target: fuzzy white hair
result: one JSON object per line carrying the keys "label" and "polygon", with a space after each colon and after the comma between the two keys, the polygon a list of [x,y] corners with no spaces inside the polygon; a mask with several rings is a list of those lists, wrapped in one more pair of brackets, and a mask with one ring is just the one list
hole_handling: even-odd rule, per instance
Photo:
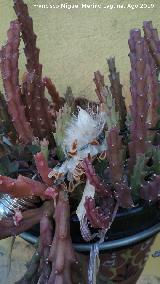
{"label": "fuzzy white hair", "polygon": [[63,144],[63,148],[64,152],[69,151],[70,151],[75,140],[77,141],[77,148],[78,150],[82,148],[90,143],[99,136],[99,135],[102,131],[104,127],[105,121],[106,121],[105,116],[103,112],[95,113],[89,109],[87,111],[79,107],[78,116],[73,116],[69,126],[66,130],[65,137]]}
{"label": "fuzzy white hair", "polygon": [[[105,122],[105,114],[102,112],[98,113],[94,113],[90,110],[87,111],[79,107],[78,117],[74,116],[69,126],[66,131],[66,134],[63,145],[64,153],[70,151],[73,144],[76,139],[77,143],[77,154],[72,157],[66,159],[60,166],[56,166],[53,170],[53,175],[55,171],[64,174],[68,174],[69,180],[73,178],[75,168],[80,162],[90,154],[92,157],[106,150],[107,149],[106,138],[101,144],[95,145],[89,144],[94,140],[100,135],[103,130]],[[52,170],[48,176],[51,177],[52,175]]]}

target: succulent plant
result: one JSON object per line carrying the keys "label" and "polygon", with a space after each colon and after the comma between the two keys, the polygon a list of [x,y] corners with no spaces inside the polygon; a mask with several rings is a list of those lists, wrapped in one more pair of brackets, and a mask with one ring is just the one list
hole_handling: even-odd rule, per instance
{"label": "succulent plant", "polygon": [[[36,46],[36,36],[33,30],[33,22],[28,13],[27,5],[21,0],[14,0],[14,8],[17,15],[17,20],[11,22],[7,35],[7,43],[0,50],[0,65],[8,111],[17,134],[16,147],[20,149],[28,149],[35,154],[32,163],[32,169],[39,177],[39,181],[20,175],[15,179],[2,172],[0,179],[0,193],[8,194],[16,198],[22,198],[36,196],[41,198],[41,206],[35,209],[22,210],[21,217],[15,220],[16,216],[9,216],[0,220],[0,238],[18,234],[29,229],[35,224],[40,223],[40,237],[37,250],[25,275],[18,283],[63,283],[67,284],[72,283],[71,266],[76,260],[70,235],[70,214],[77,213],[83,238],[88,241],[99,235],[101,241],[111,226],[118,210],[125,208],[132,208],[140,202],[158,201],[160,197],[160,152],[158,135],[159,111],[159,83],[158,79],[160,64],[160,43],[157,32],[152,26],[151,22],[144,22],[144,38],[139,29],[131,30],[129,42],[131,67],[130,78],[131,103],[128,123],[125,102],[122,94],[123,90],[119,74],[116,70],[114,57],[108,59],[110,86],[105,85],[104,77],[98,70],[94,74],[94,81],[99,102],[92,102],[84,98],[74,98],[71,88],[68,87],[64,99],[60,96],[54,84],[49,77],[42,78],[42,66],[39,62],[39,50]],[[21,37],[25,45],[24,52],[27,60],[26,71],[20,84],[19,80],[18,60],[19,56],[19,46]],[[48,91],[52,100],[45,98],[45,87]],[[74,202],[74,194],[77,190],[80,193]],[[95,234],[91,234],[91,227],[95,228]],[[74,205],[73,212],[70,208],[73,201]],[[0,107],[0,115],[3,115]]]}

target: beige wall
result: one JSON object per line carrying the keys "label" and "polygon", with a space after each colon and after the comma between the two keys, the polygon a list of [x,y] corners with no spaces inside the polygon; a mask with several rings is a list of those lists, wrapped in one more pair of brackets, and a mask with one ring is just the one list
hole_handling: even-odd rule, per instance
{"label": "beige wall", "polygon": [[[44,66],[43,71],[44,75],[50,76],[54,81],[59,91],[63,94],[67,85],[71,85],[73,92],[77,95],[85,95],[93,96],[94,92],[94,85],[92,81],[93,76],[93,72],[99,69],[107,75],[107,66],[105,62],[106,57],[115,55],[118,69],[120,70],[121,80],[124,86],[124,95],[128,97],[129,91],[129,69],[128,46],[127,42],[130,29],[136,27],[141,28],[143,20],[152,20],[154,25],[160,30],[160,3],[155,5],[154,9],[144,8],[139,8],[134,10],[128,9],[81,9],[81,8],[69,10],[65,9],[44,9],[34,7],[34,4],[47,4],[64,3],[68,2],[74,4],[83,4],[88,3],[122,4],[127,5],[129,1],[133,4],[144,2],[139,0],[135,1],[131,0],[117,1],[110,0],[102,1],[84,1],[73,0],[69,1],[57,0],[25,0],[29,7],[30,14],[34,21],[35,30],[38,36],[38,46],[41,48],[40,59]],[[12,0],[0,0],[0,45],[6,40],[6,31],[9,25],[10,20],[15,17],[12,7]],[[21,56],[20,65],[21,75],[24,71],[24,57]],[[145,0],[147,4],[159,2],[154,0]],[[0,89],[2,85],[0,81]]]}

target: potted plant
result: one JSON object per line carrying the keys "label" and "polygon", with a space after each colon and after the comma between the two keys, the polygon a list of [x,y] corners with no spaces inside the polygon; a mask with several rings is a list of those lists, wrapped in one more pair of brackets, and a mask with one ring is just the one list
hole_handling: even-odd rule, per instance
{"label": "potted plant", "polygon": [[[37,176],[37,180],[21,174],[17,178],[4,175],[0,175],[0,193],[17,199],[17,208],[7,216],[2,216],[0,222],[0,239],[19,234],[30,229],[36,224],[40,223],[40,234],[36,252],[25,275],[18,283],[97,283],[104,283],[112,281],[118,283],[136,283],[145,263],[147,253],[156,233],[160,230],[160,214],[158,204],[160,193],[160,165],[159,128],[159,89],[160,43],[156,29],[153,29],[151,22],[145,22],[143,26],[144,32],[143,38],[139,29],[131,29],[129,42],[131,67],[130,80],[132,103],[128,113],[122,93],[122,86],[120,82],[119,74],[116,70],[114,58],[108,59],[110,87],[105,85],[104,78],[99,71],[94,73],[94,80],[99,101],[93,102],[83,98],[74,98],[71,89],[67,88],[65,98],[61,98],[50,78],[42,78],[42,66],[39,62],[39,50],[36,46],[36,37],[34,33],[32,20],[28,13],[27,5],[21,0],[14,0],[14,8],[17,15],[17,20],[11,22],[7,35],[8,39],[6,44],[0,51],[0,64],[8,110],[17,134],[16,145],[23,148],[36,146],[34,159],[28,160],[28,165]],[[26,72],[23,77],[20,86],[18,65],[20,37],[24,40],[24,51],[26,58]],[[33,209],[19,208],[18,201],[39,196],[41,202]],[[45,87],[48,91],[51,101],[45,97]]]}

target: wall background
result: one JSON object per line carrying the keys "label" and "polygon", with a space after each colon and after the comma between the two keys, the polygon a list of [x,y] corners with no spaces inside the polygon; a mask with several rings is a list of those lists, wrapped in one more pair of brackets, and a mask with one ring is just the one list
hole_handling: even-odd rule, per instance
{"label": "wall background", "polygon": [[[115,4],[122,4],[127,6],[131,1],[131,5],[138,4],[139,8],[134,10],[128,9],[80,9],[82,8],[68,10],[66,9],[46,9],[35,7],[33,5],[44,4],[59,4],[68,2],[61,0],[26,0],[29,10],[34,22],[34,28],[38,37],[37,46],[40,47],[40,60],[44,67],[43,74],[52,78],[61,94],[63,94],[67,86],[71,86],[75,95],[94,96],[93,72],[99,69],[103,73],[107,76],[108,69],[106,63],[106,57],[115,56],[118,70],[120,71],[121,81],[124,86],[123,91],[129,103],[129,72],[130,68],[128,54],[129,50],[127,41],[129,36],[129,30],[132,28],[141,28],[143,20],[152,20],[154,25],[160,32],[160,4],[159,0],[144,0],[146,1],[132,0],[109,0],[103,1],[97,0],[93,1],[71,0],[67,3],[73,4],[97,4],[103,3],[104,5]],[[15,19],[15,14],[12,8],[12,0],[0,0],[0,45],[6,41],[6,30],[8,29],[10,20]],[[19,68],[21,76],[25,70],[24,65],[25,59],[21,53]],[[146,3],[147,5],[154,4],[154,9],[144,8],[140,8],[141,3]],[[2,89],[2,83],[0,80],[0,89]]]}

